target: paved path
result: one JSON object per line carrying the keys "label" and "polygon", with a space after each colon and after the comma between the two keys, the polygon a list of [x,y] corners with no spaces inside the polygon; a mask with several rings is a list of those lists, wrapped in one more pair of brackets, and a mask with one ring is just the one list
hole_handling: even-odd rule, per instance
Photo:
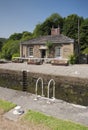
{"label": "paved path", "polygon": [[[25,92],[18,91],[6,88],[4,88],[0,87],[0,99],[3,99],[14,103],[22,107],[22,108],[26,113],[26,111],[32,109],[30,110],[34,110],[45,113],[45,114],[59,118],[59,119],[68,120],[78,123],[88,126],[88,107],[77,105],[72,104],[65,102],[61,100],[55,100],[55,102],[47,103],[48,100],[46,99],[41,99],[40,97],[40,99],[36,101],[34,100],[36,97],[35,95]],[[11,110],[11,111],[7,113],[4,115],[5,117],[15,121],[17,121],[17,118],[18,120],[20,116],[13,115],[13,110]]]}
{"label": "paved path", "polygon": [[50,64],[36,65],[29,65],[25,62],[23,63],[12,63],[0,64],[0,69],[4,69],[15,70],[22,70],[20,71],[25,70],[29,70],[27,71],[32,72],[41,73],[48,74],[53,75],[51,74],[55,75],[70,76],[75,77],[88,78],[88,64],[82,65],[84,64],[80,65],[65,66],[53,66]]}

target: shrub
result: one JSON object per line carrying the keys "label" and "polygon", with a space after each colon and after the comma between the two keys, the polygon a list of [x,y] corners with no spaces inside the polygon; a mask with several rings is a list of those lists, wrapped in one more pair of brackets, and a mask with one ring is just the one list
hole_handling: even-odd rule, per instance
{"label": "shrub", "polygon": [[15,57],[19,57],[21,55],[18,53],[14,53],[12,56],[12,61]]}
{"label": "shrub", "polygon": [[76,59],[77,59],[76,55],[72,54],[74,55],[70,55],[69,58],[69,64],[75,64],[76,63]]}

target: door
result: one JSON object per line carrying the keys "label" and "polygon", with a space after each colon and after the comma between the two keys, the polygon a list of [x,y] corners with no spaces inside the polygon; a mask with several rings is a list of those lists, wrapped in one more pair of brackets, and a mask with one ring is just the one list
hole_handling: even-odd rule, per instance
{"label": "door", "polygon": [[41,51],[41,58],[45,58],[46,54],[46,50],[44,49],[42,50]]}

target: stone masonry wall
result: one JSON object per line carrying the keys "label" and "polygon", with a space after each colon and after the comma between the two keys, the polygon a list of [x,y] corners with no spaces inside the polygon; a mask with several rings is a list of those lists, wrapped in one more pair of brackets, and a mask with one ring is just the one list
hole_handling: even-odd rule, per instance
{"label": "stone masonry wall", "polygon": [[[25,90],[31,93],[35,93],[36,82],[39,77],[43,77],[42,78],[44,82],[44,95],[47,96],[47,90],[48,82],[51,80],[49,79],[54,79],[55,83],[55,98],[64,100],[68,102],[84,105],[88,105],[88,79],[84,79],[72,77],[62,76],[49,75],[38,73],[33,73],[27,72],[27,76]],[[13,89],[22,90],[22,91],[24,90],[23,87],[24,87],[23,84],[23,73],[22,71],[18,71],[4,70],[0,69],[0,86],[9,88]],[[39,82],[38,87],[38,94],[41,95],[41,82]],[[50,88],[50,97],[54,96],[53,95],[53,87],[51,83]]]}
{"label": "stone masonry wall", "polygon": [[34,58],[41,58],[41,52],[39,48],[40,48],[40,45],[34,45],[34,53],[33,51],[34,55]]}
{"label": "stone masonry wall", "polygon": [[63,58],[67,58],[68,60],[69,55],[73,54],[74,52],[74,48],[73,44],[64,44],[62,48],[62,52]]}
{"label": "stone masonry wall", "polygon": [[[74,53],[74,48],[73,44],[66,44],[66,43],[62,45],[61,48],[62,49],[61,53],[62,57],[61,55],[62,58],[67,58],[68,60],[68,56]],[[41,50],[39,49],[40,47],[40,45],[32,45],[33,49],[33,57],[36,58],[41,58]],[[22,52],[24,53],[20,52],[21,56],[28,57],[28,46],[23,45],[23,47],[21,47],[20,51],[24,51]],[[51,51],[50,54],[47,54],[49,58],[54,58],[55,56],[55,47],[59,45],[57,43]],[[61,45],[61,44],[60,43],[60,45]]]}

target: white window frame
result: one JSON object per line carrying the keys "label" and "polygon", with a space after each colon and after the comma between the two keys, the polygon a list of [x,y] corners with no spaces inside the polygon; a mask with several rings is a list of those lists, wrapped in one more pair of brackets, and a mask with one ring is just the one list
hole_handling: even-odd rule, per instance
{"label": "white window frame", "polygon": [[61,58],[62,56],[62,51],[61,46],[56,46],[55,49],[55,58]]}
{"label": "white window frame", "polygon": [[33,57],[33,47],[29,47],[28,50],[29,57]]}

